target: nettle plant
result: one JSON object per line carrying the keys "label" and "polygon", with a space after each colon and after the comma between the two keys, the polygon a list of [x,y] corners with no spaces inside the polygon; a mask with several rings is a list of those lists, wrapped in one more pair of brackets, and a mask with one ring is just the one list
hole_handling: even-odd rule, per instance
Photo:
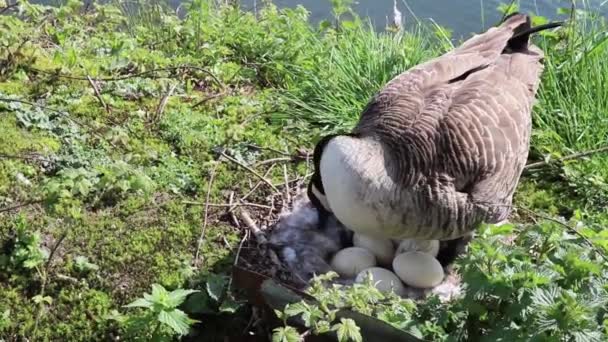
{"label": "nettle plant", "polygon": [[142,298],[137,299],[124,307],[132,309],[137,308],[146,309],[135,314],[123,315],[114,310],[107,319],[116,320],[123,327],[128,338],[141,339],[156,341],[172,341],[176,337],[187,335],[194,324],[201,322],[190,317],[221,314],[231,314],[235,312],[241,307],[241,303],[237,302],[229,290],[229,278],[223,275],[215,274],[208,274],[201,290],[191,289],[176,289],[170,292],[161,285],[153,283],[151,294],[144,293]]}
{"label": "nettle plant", "polygon": [[151,293],[144,293],[143,298],[139,298],[124,307],[131,308],[141,308],[146,309],[138,315],[128,316],[123,316],[114,310],[109,318],[117,321],[126,328],[127,337],[131,336],[144,337],[149,338],[153,341],[171,341],[176,336],[182,336],[187,334],[191,326],[197,321],[192,319],[183,311],[178,308],[186,299],[189,295],[199,291],[195,290],[177,289],[170,292],[165,289],[162,285],[157,284],[153,284]]}
{"label": "nettle plant", "polygon": [[8,241],[4,247],[5,252],[0,253],[0,269],[10,274],[14,272],[34,270],[40,272],[40,268],[44,262],[48,259],[49,255],[48,251],[42,248],[42,237],[40,233],[36,231],[30,231],[25,217],[20,215],[15,219],[14,224],[13,238]]}
{"label": "nettle plant", "polygon": [[608,272],[604,255],[607,238],[600,227],[586,227],[580,220],[580,215],[575,215],[572,220],[579,223],[577,233],[564,222],[548,220],[531,225],[484,226],[470,246],[469,252],[458,260],[456,267],[461,276],[464,295],[454,301],[443,303],[434,295],[418,302],[379,292],[370,282],[349,286],[333,285],[328,287],[323,284],[336,276],[332,273],[315,277],[308,292],[319,301],[313,304],[304,301],[288,305],[276,314],[284,320],[285,326],[274,330],[275,341],[297,341],[302,336],[286,322],[289,318],[299,317],[310,333],[319,334],[336,330],[341,341],[358,341],[358,330],[354,322],[335,322],[336,312],[342,308],[366,314],[386,322],[419,338],[435,341],[464,341],[472,339],[532,341],[605,341],[608,336]]}

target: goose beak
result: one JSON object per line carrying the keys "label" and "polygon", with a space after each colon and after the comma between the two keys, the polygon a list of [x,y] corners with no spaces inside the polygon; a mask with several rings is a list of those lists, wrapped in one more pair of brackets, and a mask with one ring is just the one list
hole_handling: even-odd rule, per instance
{"label": "goose beak", "polygon": [[310,200],[316,208],[320,211],[324,211],[331,212],[326,196],[320,191],[314,183],[314,181],[311,181],[308,186],[308,196]]}
{"label": "goose beak", "polygon": [[318,229],[325,230],[326,228],[331,211],[327,202],[326,196],[320,191],[314,183],[316,182],[313,180],[317,178],[315,176],[308,186],[308,196],[311,202],[318,212],[318,219],[319,217],[318,225]]}

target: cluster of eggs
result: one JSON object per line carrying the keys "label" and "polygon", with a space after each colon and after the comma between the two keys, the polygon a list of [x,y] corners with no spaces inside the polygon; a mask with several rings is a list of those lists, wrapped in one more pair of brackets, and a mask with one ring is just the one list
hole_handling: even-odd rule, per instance
{"label": "cluster of eggs", "polygon": [[398,241],[375,238],[355,233],[353,237],[353,247],[348,247],[339,251],[332,257],[331,266],[341,277],[355,279],[356,283],[361,283],[370,275],[377,289],[384,292],[393,291],[398,295],[404,296],[406,290],[404,284],[417,288],[431,288],[441,283],[444,277],[444,271],[436,257],[439,251],[439,240],[419,240],[409,239]]}

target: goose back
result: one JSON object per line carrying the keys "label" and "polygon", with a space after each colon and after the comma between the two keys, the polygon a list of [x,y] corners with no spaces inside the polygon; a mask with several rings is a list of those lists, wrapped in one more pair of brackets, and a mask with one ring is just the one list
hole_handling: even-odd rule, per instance
{"label": "goose back", "polygon": [[473,37],[454,50],[398,75],[373,97],[364,110],[353,132],[360,137],[376,139],[382,142],[391,155],[389,169],[396,183],[403,185],[403,192],[414,198],[415,206],[405,221],[419,220],[415,232],[430,237],[456,238],[472,230],[482,221],[494,223],[504,220],[510,212],[512,197],[527,159],[531,129],[531,111],[543,68],[543,52],[534,45],[525,43],[510,44],[516,33],[530,28],[530,19],[520,13],[508,18],[499,26]]}

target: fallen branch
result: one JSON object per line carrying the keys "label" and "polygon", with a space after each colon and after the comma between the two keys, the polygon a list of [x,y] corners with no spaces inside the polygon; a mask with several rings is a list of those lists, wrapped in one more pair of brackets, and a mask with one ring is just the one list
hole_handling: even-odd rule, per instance
{"label": "fallen branch", "polygon": [[[261,229],[257,225],[251,217],[249,213],[245,208],[241,207],[240,210],[240,216],[245,224],[251,231],[260,245],[266,245],[268,242],[265,235]],[[281,267],[281,263],[278,257],[274,251],[270,248],[266,248],[265,250],[268,254],[271,260],[276,266]]]}
{"label": "fallen branch", "polygon": [[0,208],[0,213],[14,210],[34,204],[40,203],[43,201],[39,200],[35,200],[37,201],[31,201],[27,202],[4,208]]}
{"label": "fallen branch", "polygon": [[564,157],[547,161],[536,162],[528,164],[524,167],[524,170],[528,170],[534,168],[545,166],[569,160],[578,159],[584,158],[584,157],[604,152],[608,152],[608,146],[604,146],[596,149],[575,153]]}
{"label": "fallen branch", "polygon": [[87,78],[94,91],[96,97],[104,109],[108,114],[112,114],[109,107],[105,102],[102,97],[99,89],[97,84],[91,77],[87,75]]}
{"label": "fallen branch", "polygon": [[268,209],[272,207],[269,207],[271,206],[254,203],[247,202],[231,203],[206,203],[191,201],[183,201],[181,202],[185,204],[198,205],[202,205],[210,207],[229,207],[227,208],[236,207],[243,207],[241,206],[250,207],[255,207],[264,209]]}
{"label": "fallen branch", "polygon": [[[107,77],[93,78],[93,80],[98,81],[104,81],[108,82],[125,80],[133,78],[142,77],[147,77],[147,76],[158,72],[169,71],[173,71],[183,69],[188,69],[193,70],[200,71],[208,75],[213,79],[215,83],[223,89],[225,89],[225,86],[216,75],[204,68],[196,66],[190,65],[183,65],[179,66],[160,68],[150,70],[134,74],[116,77]],[[41,69],[30,67],[29,66],[29,70],[46,74],[57,77],[75,80],[81,80],[88,81],[88,78],[83,76],[62,74]]]}
{"label": "fallen branch", "polygon": [[228,211],[230,214],[231,218],[233,221],[233,222],[237,228],[240,228],[240,224],[234,212],[234,210],[236,207],[235,203],[234,202],[234,191],[231,191],[230,194],[229,199],[229,203],[230,207]]}
{"label": "fallen branch", "polygon": [[169,99],[172,95],[174,91],[177,86],[177,84],[172,84],[166,94],[163,96],[159,103],[155,112],[155,116],[153,122],[158,122],[164,111],[166,106]]}
{"label": "fallen branch", "polygon": [[559,224],[585,241],[589,246],[592,249],[603,259],[608,263],[608,256],[604,255],[596,245],[584,235],[575,228],[555,218],[545,215],[541,214],[529,209],[521,207],[517,207],[520,209],[530,214],[539,218],[553,222]]}
{"label": "fallen branch", "polygon": [[16,3],[8,4],[0,10],[0,15],[3,14],[9,10],[17,6],[18,6],[19,2],[14,2]]}
{"label": "fallen branch", "polygon": [[193,109],[194,109],[200,106],[208,101],[221,96],[225,94],[226,93],[225,89],[224,91],[214,94],[208,96],[204,98],[190,107]]}
{"label": "fallen branch", "polygon": [[15,159],[28,160],[35,161],[50,162],[52,161],[41,156],[32,156],[18,155],[14,155],[2,153],[0,153],[0,159]]}
{"label": "fallen branch", "polygon": [[292,156],[288,153],[275,149],[270,147],[266,147],[253,144],[247,144],[248,147],[255,149],[262,150],[266,150],[274,152],[281,155],[290,157]]}
{"label": "fallen branch", "polygon": [[[256,183],[251,190],[240,199],[241,202],[245,201],[250,195],[254,193],[257,189],[263,182],[260,181]],[[275,164],[272,164],[268,169],[264,175],[264,178],[266,178],[270,173],[273,168],[274,168]]]}
{"label": "fallen branch", "polygon": [[198,267],[199,260],[199,256],[206,230],[208,219],[208,213],[210,196],[212,185],[214,180],[215,174],[217,168],[217,164],[215,164],[210,174],[210,176],[207,189],[205,206],[204,211],[203,223],[201,231],[197,244],[194,260],[194,265]]}
{"label": "fallen branch", "polygon": [[261,161],[254,164],[256,167],[268,164],[270,164],[282,162],[289,162],[294,161],[294,158],[290,157],[280,157],[276,158],[273,158]]}
{"label": "fallen branch", "polygon": [[275,192],[280,193],[279,189],[271,182],[254,170],[248,166],[233,158],[222,151],[220,154],[225,158],[243,168],[251,173],[268,185],[272,188]]}
{"label": "fallen branch", "polygon": [[252,218],[247,210],[243,208],[240,208],[239,212],[241,218],[245,224],[251,231],[258,242],[258,243],[262,244],[266,244],[268,242],[262,230],[260,229]]}

